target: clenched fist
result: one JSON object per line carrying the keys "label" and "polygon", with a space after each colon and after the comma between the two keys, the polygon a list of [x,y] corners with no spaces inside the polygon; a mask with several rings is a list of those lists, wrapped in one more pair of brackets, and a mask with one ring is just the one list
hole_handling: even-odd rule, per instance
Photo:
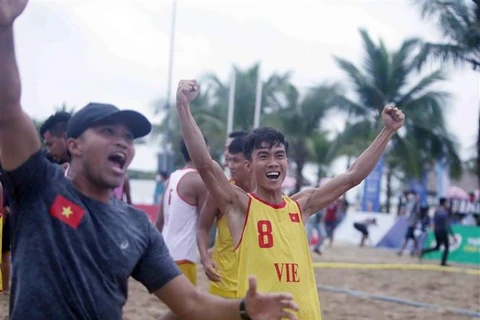
{"label": "clenched fist", "polygon": [[382,112],[382,118],[384,122],[386,128],[389,129],[394,132],[400,129],[403,125],[405,117],[403,112],[397,108],[394,104],[387,104]]}
{"label": "clenched fist", "polygon": [[199,92],[200,88],[199,84],[197,84],[196,80],[181,80],[179,83],[177,90],[176,99],[177,97],[177,104],[189,104],[195,99]]}
{"label": "clenched fist", "polygon": [[24,10],[29,0],[0,0],[0,26],[8,26],[12,25],[15,20]]}

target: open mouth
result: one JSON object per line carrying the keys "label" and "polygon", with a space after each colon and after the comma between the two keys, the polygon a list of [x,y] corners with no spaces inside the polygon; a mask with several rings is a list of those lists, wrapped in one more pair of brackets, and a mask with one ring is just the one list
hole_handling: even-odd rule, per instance
{"label": "open mouth", "polygon": [[278,180],[278,179],[280,176],[280,172],[276,171],[271,171],[273,172],[268,172],[266,173],[266,177],[271,180]]}
{"label": "open mouth", "polygon": [[123,169],[125,165],[126,161],[126,155],[122,153],[118,152],[115,153],[111,154],[110,154],[108,158],[108,159],[110,162],[115,164],[118,168]]}

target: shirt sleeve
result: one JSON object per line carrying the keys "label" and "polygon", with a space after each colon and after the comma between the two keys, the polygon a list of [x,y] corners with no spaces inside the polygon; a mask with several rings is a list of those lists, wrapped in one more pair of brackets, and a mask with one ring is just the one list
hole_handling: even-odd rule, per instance
{"label": "shirt sleeve", "polygon": [[41,193],[42,188],[47,184],[49,179],[55,179],[55,172],[59,170],[56,165],[47,160],[42,151],[38,151],[27,160],[19,167],[12,171],[4,171],[6,188],[9,199],[12,203],[20,203],[23,201],[28,201],[31,197]]}
{"label": "shirt sleeve", "polygon": [[132,274],[132,277],[143,284],[149,291],[151,293],[161,288],[173,279],[181,274],[181,272],[172,258],[161,234],[151,223],[148,223],[148,229],[147,234],[149,238],[149,244],[140,260],[137,264]]}

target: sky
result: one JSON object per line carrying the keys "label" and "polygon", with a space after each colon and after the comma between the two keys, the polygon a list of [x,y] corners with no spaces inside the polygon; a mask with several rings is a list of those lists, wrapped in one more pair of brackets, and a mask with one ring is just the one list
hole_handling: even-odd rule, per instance
{"label": "sky", "polygon": [[[180,79],[200,78],[211,71],[227,81],[232,64],[244,69],[261,61],[262,78],[266,78],[270,73],[292,71],[293,83],[301,89],[326,81],[336,81],[348,87],[347,78],[334,63],[333,56],[339,56],[357,63],[361,62],[362,46],[358,28],[365,28],[374,39],[382,38],[389,48],[396,48],[408,37],[419,37],[429,40],[442,40],[434,23],[421,20],[418,10],[408,1],[250,1],[227,1],[177,0],[177,6],[172,95]],[[23,87],[22,106],[33,118],[44,119],[53,113],[55,107],[63,103],[79,108],[91,101],[112,103],[123,109],[134,109],[145,113],[153,121],[159,121],[152,113],[152,101],[166,97],[172,1],[153,0],[39,1],[31,0],[25,12],[15,25],[16,47]],[[454,70],[445,67],[450,79],[439,88],[452,92],[453,97],[447,111],[448,128],[458,137],[464,159],[472,154],[478,126],[480,87],[480,73],[472,71],[469,67]],[[155,151],[162,146],[151,145],[139,147],[132,168],[152,170],[156,168]],[[343,122],[341,118],[336,118],[328,124],[333,129],[341,129]],[[429,65],[430,71],[436,66]]]}

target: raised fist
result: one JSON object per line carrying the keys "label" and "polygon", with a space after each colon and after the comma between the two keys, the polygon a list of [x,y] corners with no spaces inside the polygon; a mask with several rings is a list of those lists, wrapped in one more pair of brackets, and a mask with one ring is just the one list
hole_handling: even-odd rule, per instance
{"label": "raised fist", "polygon": [[189,104],[195,99],[199,92],[200,88],[199,84],[197,84],[196,80],[181,80],[179,83],[176,96],[177,98],[177,104]]}
{"label": "raised fist", "polygon": [[387,128],[393,131],[396,131],[402,127],[404,122],[405,117],[403,112],[397,108],[394,104],[387,104],[382,112],[382,118],[384,122],[386,128]]}
{"label": "raised fist", "polygon": [[24,10],[29,0],[0,0],[0,27],[11,26],[15,20]]}

